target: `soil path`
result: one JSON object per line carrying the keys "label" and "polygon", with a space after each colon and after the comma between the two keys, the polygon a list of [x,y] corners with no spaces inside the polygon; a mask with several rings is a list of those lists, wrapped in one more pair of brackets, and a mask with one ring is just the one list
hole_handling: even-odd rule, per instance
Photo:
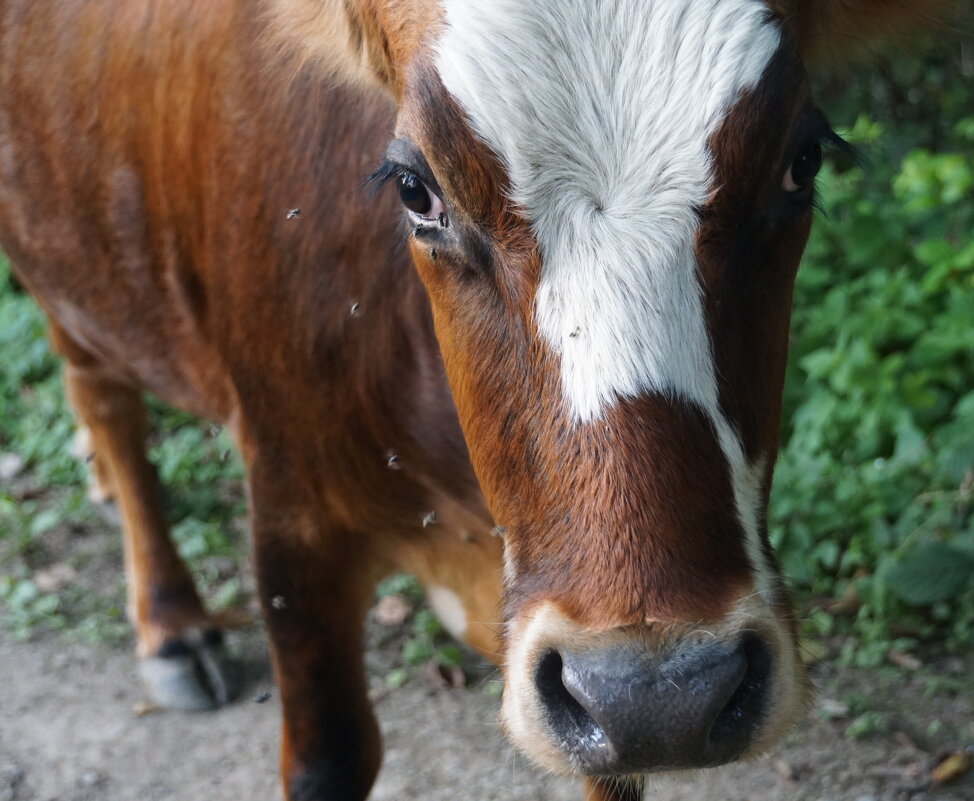
{"label": "soil path", "polygon": [[[215,713],[190,715],[174,713],[135,714],[141,695],[130,654],[124,649],[66,643],[63,637],[51,636],[29,643],[16,643],[0,634],[0,801],[198,801],[274,801],[279,798],[275,761],[279,714],[260,633],[255,630],[237,637],[248,681],[241,700]],[[819,709],[769,759],[700,774],[688,780],[657,782],[646,798],[662,801],[909,801],[974,800],[974,780],[969,776],[959,785],[932,789],[928,778],[935,751],[945,745],[928,735],[934,731],[957,747],[974,742],[974,699],[963,696],[924,699],[920,679],[886,681],[880,674],[819,670]],[[436,690],[420,675],[399,689],[374,693],[386,745],[384,766],[372,798],[376,801],[579,801],[579,791],[571,782],[543,777],[514,755],[495,725],[497,702],[481,685],[461,690]],[[864,741],[845,738],[844,698],[870,698],[882,709],[883,731]],[[380,689],[389,655],[374,647],[369,654],[373,684]],[[974,660],[956,660],[945,669],[955,672],[971,671]],[[253,700],[266,692],[271,697],[261,704]],[[826,711],[840,719],[822,720]]]}

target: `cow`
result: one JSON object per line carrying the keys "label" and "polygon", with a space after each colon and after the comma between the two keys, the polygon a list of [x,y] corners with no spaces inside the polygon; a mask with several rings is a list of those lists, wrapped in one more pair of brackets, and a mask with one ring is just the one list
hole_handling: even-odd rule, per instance
{"label": "cow", "polygon": [[923,0],[206,0],[1,0],[0,19],[0,245],[50,321],[50,338],[64,359],[67,396],[89,443],[95,492],[114,499],[121,514],[129,605],[142,677],[159,705],[180,709],[212,708],[233,695],[221,635],[168,537],[157,480],[145,454],[144,392],[229,428],[244,460],[258,586],[283,708],[280,772],[288,801],[363,801],[380,766],[380,739],[363,676],[362,626],[376,580],[397,569],[416,574],[448,630],[504,669],[503,728],[523,753],[548,770],[580,777],[589,801],[632,801],[649,772],[714,766],[765,752],[790,728],[809,698],[789,602],[768,543],[765,516],[778,436],[792,285],[809,229],[822,145],[838,139],[810,96],[806,65],[843,59],[856,43],[914,25],[931,11]]}

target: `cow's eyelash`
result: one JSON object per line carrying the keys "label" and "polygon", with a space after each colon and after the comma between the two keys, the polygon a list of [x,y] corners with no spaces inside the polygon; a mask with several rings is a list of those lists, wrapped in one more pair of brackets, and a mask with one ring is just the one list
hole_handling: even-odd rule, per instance
{"label": "cow's eyelash", "polygon": [[828,151],[837,151],[853,161],[858,166],[862,166],[863,158],[860,150],[829,127],[819,132],[817,138],[822,147]]}
{"label": "cow's eyelash", "polygon": [[[864,157],[860,149],[845,139],[825,122],[817,133],[815,138],[825,152],[834,152],[839,154],[857,167],[864,167]],[[828,212],[823,203],[817,181],[812,190],[811,204],[814,214],[828,220]]]}
{"label": "cow's eyelash", "polygon": [[836,151],[860,165],[860,156],[856,148],[833,129],[824,113],[819,108],[813,108],[806,119],[806,133],[804,138],[818,143],[825,151]]}
{"label": "cow's eyelash", "polygon": [[436,195],[442,198],[442,191],[425,161],[416,161],[412,164],[406,164],[387,153],[376,170],[364,180],[364,184],[372,187],[376,192],[389,181],[406,174],[413,174],[426,185],[427,189]]}
{"label": "cow's eyelash", "polygon": [[396,179],[406,172],[412,172],[404,166],[394,161],[385,158],[376,169],[371,174],[367,176],[363,182],[363,186],[369,188],[373,193],[377,193],[383,186],[391,180]]}

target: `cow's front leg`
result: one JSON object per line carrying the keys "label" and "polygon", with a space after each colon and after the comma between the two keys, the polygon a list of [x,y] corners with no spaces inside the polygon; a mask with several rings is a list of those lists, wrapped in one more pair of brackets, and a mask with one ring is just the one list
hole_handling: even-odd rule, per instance
{"label": "cow's front leg", "polygon": [[381,754],[379,730],[368,701],[363,658],[363,623],[373,590],[373,574],[358,535],[318,521],[314,512],[289,509],[280,498],[271,506],[258,488],[253,488],[255,549],[257,573],[283,711],[280,763],[284,794],[288,801],[364,801],[379,769]]}

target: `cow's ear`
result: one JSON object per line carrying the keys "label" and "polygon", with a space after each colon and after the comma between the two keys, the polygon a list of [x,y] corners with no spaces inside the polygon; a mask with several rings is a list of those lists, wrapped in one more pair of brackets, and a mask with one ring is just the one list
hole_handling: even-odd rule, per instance
{"label": "cow's ear", "polygon": [[397,96],[401,92],[406,68],[425,39],[437,29],[440,16],[439,5],[421,0],[269,0],[267,12],[268,40],[279,56],[291,63],[296,72],[309,66],[330,72],[352,83],[381,85]]}
{"label": "cow's ear", "polygon": [[935,30],[960,18],[966,0],[768,0],[772,9],[796,35],[806,62],[814,66],[841,65],[860,58],[881,47],[926,30]]}

